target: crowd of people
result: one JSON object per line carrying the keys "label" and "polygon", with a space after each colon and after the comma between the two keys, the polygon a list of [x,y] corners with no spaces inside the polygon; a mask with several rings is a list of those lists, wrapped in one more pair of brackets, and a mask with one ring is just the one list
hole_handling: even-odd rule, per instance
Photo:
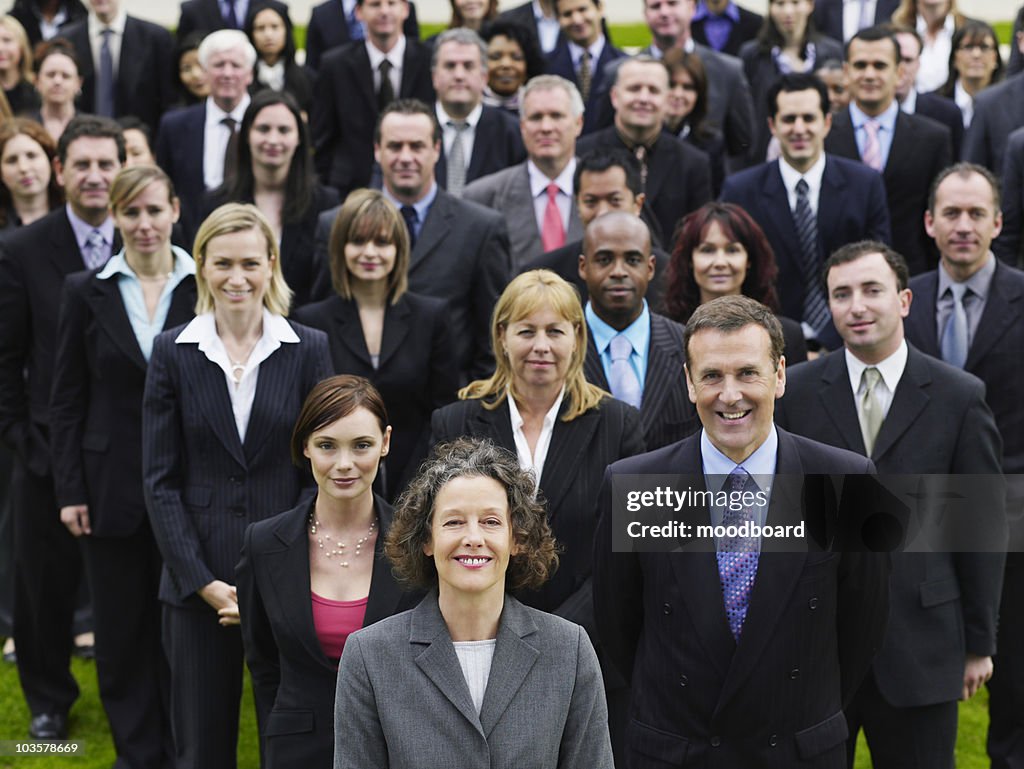
{"label": "crowd of people", "polygon": [[[994,769],[1024,766],[1024,541],[1015,524],[1024,501],[1024,412],[1015,391],[1024,358],[1024,7],[1005,63],[993,28],[948,0],[769,0],[763,17],[728,0],[642,0],[652,44],[630,55],[613,45],[601,0],[537,0],[500,12],[496,0],[452,0],[449,28],[424,41],[410,0],[327,0],[313,9],[300,53],[287,3],[276,0],[184,0],[176,33],[128,14],[119,0],[17,0],[0,22],[0,626],[30,714],[31,739],[74,739],[77,685],[68,665],[80,630],[92,630],[96,673],[120,768],[234,769],[244,669],[251,671],[263,767],[851,767],[861,729],[875,767],[953,768],[959,702],[989,687],[988,753]],[[843,536],[800,552],[779,552],[758,537],[722,534],[691,552],[617,548],[621,489],[645,476],[689,476],[699,490],[762,499],[759,503],[697,505],[696,520],[726,528],[775,522],[789,504],[786,476],[984,476],[990,482],[959,514],[998,543],[987,553],[926,546],[913,529],[890,551],[852,547]]]}

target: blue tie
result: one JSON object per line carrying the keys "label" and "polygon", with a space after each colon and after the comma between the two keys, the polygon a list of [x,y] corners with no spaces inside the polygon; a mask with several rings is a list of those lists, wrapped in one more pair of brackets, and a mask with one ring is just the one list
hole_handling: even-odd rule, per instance
{"label": "blue tie", "polygon": [[110,38],[113,32],[109,27],[102,30],[102,41],[99,59],[99,75],[97,85],[97,95],[96,106],[97,114],[107,117],[115,117],[115,85],[113,71],[113,59],[110,47]]}
{"label": "blue tie", "polygon": [[352,12],[347,16],[347,20],[349,31],[349,37],[351,41],[356,41],[363,40],[365,37],[364,29],[356,14],[356,5],[353,5]]}
{"label": "blue tie", "polygon": [[[739,641],[757,571],[759,554],[759,538],[737,536],[722,537],[719,541],[716,555],[725,608],[729,626],[734,638]],[[738,500],[745,491],[754,493],[757,489],[756,484],[745,469],[737,466],[728,477],[727,484],[730,500]],[[727,504],[722,523],[725,527],[739,526],[746,522],[756,523],[752,506],[742,506],[738,504]]]}
{"label": "blue tie", "polygon": [[619,333],[611,339],[609,346],[611,360],[610,373],[610,385],[612,393],[615,398],[635,407],[640,408],[642,397],[639,381],[631,362],[631,356],[634,350],[631,342],[623,333]]}
{"label": "blue tie", "polygon": [[952,283],[948,289],[953,299],[953,307],[947,319],[941,341],[941,355],[943,360],[950,364],[959,368],[964,368],[968,353],[969,339],[969,327],[964,303],[964,299],[969,289],[964,283]]}

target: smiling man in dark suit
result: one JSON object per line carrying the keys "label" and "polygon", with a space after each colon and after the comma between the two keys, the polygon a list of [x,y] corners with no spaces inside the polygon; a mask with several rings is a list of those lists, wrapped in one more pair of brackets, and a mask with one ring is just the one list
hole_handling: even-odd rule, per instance
{"label": "smiling man in dark suit", "polygon": [[[1017,516],[1024,496],[1016,476],[1024,472],[1024,411],[1021,407],[1020,383],[1024,374],[1021,352],[1024,348],[1024,273],[996,259],[989,247],[1002,226],[998,181],[985,167],[973,164],[958,164],[943,171],[935,181],[924,222],[942,257],[939,268],[910,280],[915,299],[906,326],[907,340],[923,351],[944,360],[980,378],[985,384],[985,398],[993,413],[1003,440],[1002,468],[1009,482],[1008,512]],[[1024,588],[1024,560],[1019,551],[1020,543],[1011,542],[1005,573],[993,677],[990,683],[988,751],[994,768],[1003,769],[1024,765],[1024,726],[1019,715],[1024,711],[1024,687],[1016,672],[1024,668],[1024,615],[1019,600]]]}
{"label": "smiling man in dark suit", "polygon": [[899,43],[887,29],[877,26],[861,30],[847,43],[845,64],[852,100],[848,109],[834,116],[832,129],[824,144],[827,152],[859,161],[883,174],[892,230],[892,245],[905,259],[912,276],[934,267],[937,256],[933,245],[924,230],[921,216],[926,207],[929,187],[940,170],[952,163],[952,143],[949,130],[931,120],[903,113],[895,99],[896,87],[902,68]]}
{"label": "smiling man in dark suit", "polygon": [[[789,370],[786,394],[776,409],[777,424],[798,434],[870,457],[880,473],[932,475],[974,474],[1000,476],[1001,440],[979,379],[920,352],[904,341],[904,320],[911,306],[907,267],[901,256],[883,243],[865,241],[845,246],[831,255],[824,268],[830,311],[845,348]],[[875,768],[953,769],[959,699],[971,698],[991,676],[1004,557],[1002,553],[901,552],[893,555],[890,618],[885,640],[866,678],[846,711],[850,732],[848,743],[851,767],[859,729],[863,727]],[[985,511],[985,520],[1003,526],[1003,488],[990,482],[992,498],[971,501]]]}
{"label": "smiling man in dark suit", "polygon": [[48,440],[50,396],[60,297],[66,274],[104,265],[119,244],[108,209],[110,185],[125,159],[125,145],[119,126],[108,119],[85,115],[74,118],[61,136],[53,168],[69,202],[41,219],[10,234],[0,246],[0,436],[16,453],[11,499],[14,515],[15,570],[14,628],[19,675],[32,720],[28,731],[34,739],[64,739],[67,735],[67,715],[79,692],[69,669],[72,612],[82,574],[77,543],[61,522],[55,495]]}
{"label": "smiling man in dark suit", "polygon": [[464,185],[483,176],[503,170],[524,160],[526,153],[516,121],[506,110],[482,104],[487,78],[487,46],[475,32],[467,28],[454,28],[441,33],[435,41],[432,62],[433,87],[437,95],[436,114],[443,133],[442,152],[437,168],[438,185],[460,198]]}
{"label": "smiling man in dark suit", "polygon": [[80,111],[111,117],[134,115],[155,131],[163,113],[173,101],[172,61],[173,41],[166,29],[155,24],[126,15],[119,0],[90,0],[91,14],[85,19],[60,30],[74,45],[83,81],[78,103]]}
{"label": "smiling man in dark suit", "polygon": [[780,489],[780,476],[827,473],[862,474],[875,470],[869,459],[785,432],[773,425],[774,404],[787,387],[781,325],[769,309],[744,296],[728,296],[700,305],[687,324],[684,345],[688,390],[703,427],[700,433],[650,453],[616,462],[607,469],[599,503],[600,516],[594,550],[594,599],[601,647],[612,666],[632,681],[632,693],[625,749],[630,767],[742,767],[752,769],[783,766],[846,769],[844,704],[858,685],[883,635],[887,606],[888,557],[866,552],[767,552],[760,538],[707,540],[681,552],[645,552],[637,539],[630,552],[613,552],[622,516],[613,513],[612,483],[630,483],[622,475],[681,474],[695,490],[770,495],[766,504],[727,509],[719,505],[693,505],[694,524],[772,522],[792,511],[793,498]]}
{"label": "smiling man in dark suit", "polygon": [[[315,71],[319,69],[322,58],[326,53],[351,41],[365,39],[365,29],[356,15],[357,0],[326,0],[313,8],[307,29],[306,46],[306,66]],[[420,36],[414,2],[408,2],[409,14],[403,23],[403,32],[409,38],[418,40]]]}
{"label": "smiling man in dark suit", "polygon": [[585,281],[589,297],[584,310],[589,332],[584,372],[588,380],[640,410],[645,444],[650,449],[659,448],[690,435],[700,426],[687,394],[682,353],[683,326],[650,310],[644,297],[655,272],[649,229],[640,218],[628,212],[614,211],[594,219],[587,227],[578,268],[580,277]]}
{"label": "smiling man in dark suit", "polygon": [[766,97],[772,109],[769,125],[773,135],[779,139],[780,159],[747,169],[727,178],[720,199],[742,206],[765,231],[779,267],[777,285],[782,315],[802,321],[806,333],[831,348],[838,345],[819,278],[821,266],[831,252],[847,243],[864,239],[890,240],[889,219],[883,183],[879,174],[857,163],[823,151],[832,124],[827,88],[818,78],[804,74],[783,75],[772,87]]}
{"label": "smiling man in dark suit", "polygon": [[330,52],[323,58],[316,84],[318,98],[314,100],[310,123],[317,171],[324,183],[336,188],[343,197],[353,189],[370,185],[373,168],[373,136],[378,117],[386,106],[396,98],[416,98],[427,103],[433,103],[434,93],[430,76],[430,51],[415,39],[406,36],[402,26],[409,13],[408,0],[357,0],[356,15],[365,26],[366,38]]}

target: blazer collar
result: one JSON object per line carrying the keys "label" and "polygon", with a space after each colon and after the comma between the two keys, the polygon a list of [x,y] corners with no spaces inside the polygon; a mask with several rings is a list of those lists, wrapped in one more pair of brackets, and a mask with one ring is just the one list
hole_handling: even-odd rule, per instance
{"label": "blazer collar", "polygon": [[412,271],[448,237],[457,229],[454,222],[457,212],[454,199],[446,192],[438,187],[436,196],[424,221],[423,226],[410,259],[409,271]]}
{"label": "blazer collar", "polygon": [[492,667],[480,714],[477,715],[448,630],[438,605],[438,595],[435,589],[413,611],[410,632],[410,644],[427,646],[415,659],[416,663],[466,719],[485,737],[489,736],[522,685],[540,653],[535,640],[537,627],[529,613],[515,598],[506,594],[498,629]]}

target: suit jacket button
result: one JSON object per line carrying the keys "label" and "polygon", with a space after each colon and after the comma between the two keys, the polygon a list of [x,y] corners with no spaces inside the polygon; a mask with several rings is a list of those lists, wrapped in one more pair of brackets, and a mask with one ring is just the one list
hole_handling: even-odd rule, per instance
{"label": "suit jacket button", "polygon": [[666,615],[670,615],[672,612],[672,608],[670,604],[668,603],[664,603],[663,606],[663,613]]}
{"label": "suit jacket button", "polygon": [[818,601],[817,597],[812,597],[808,603],[809,609],[814,610],[818,607]]}
{"label": "suit jacket button", "polygon": [[777,735],[774,734],[769,737],[769,744],[772,748],[773,747],[777,746],[778,740]]}
{"label": "suit jacket button", "polygon": [[712,736],[710,739],[710,745],[713,747],[719,747],[721,744],[721,738],[717,736]]}
{"label": "suit jacket button", "polygon": [[800,673],[799,669],[794,669],[790,671],[789,675],[791,679],[796,679],[799,677]]}
{"label": "suit jacket button", "polygon": [[688,684],[688,679],[686,675],[680,675],[679,680],[679,685],[682,687],[686,687]]}

